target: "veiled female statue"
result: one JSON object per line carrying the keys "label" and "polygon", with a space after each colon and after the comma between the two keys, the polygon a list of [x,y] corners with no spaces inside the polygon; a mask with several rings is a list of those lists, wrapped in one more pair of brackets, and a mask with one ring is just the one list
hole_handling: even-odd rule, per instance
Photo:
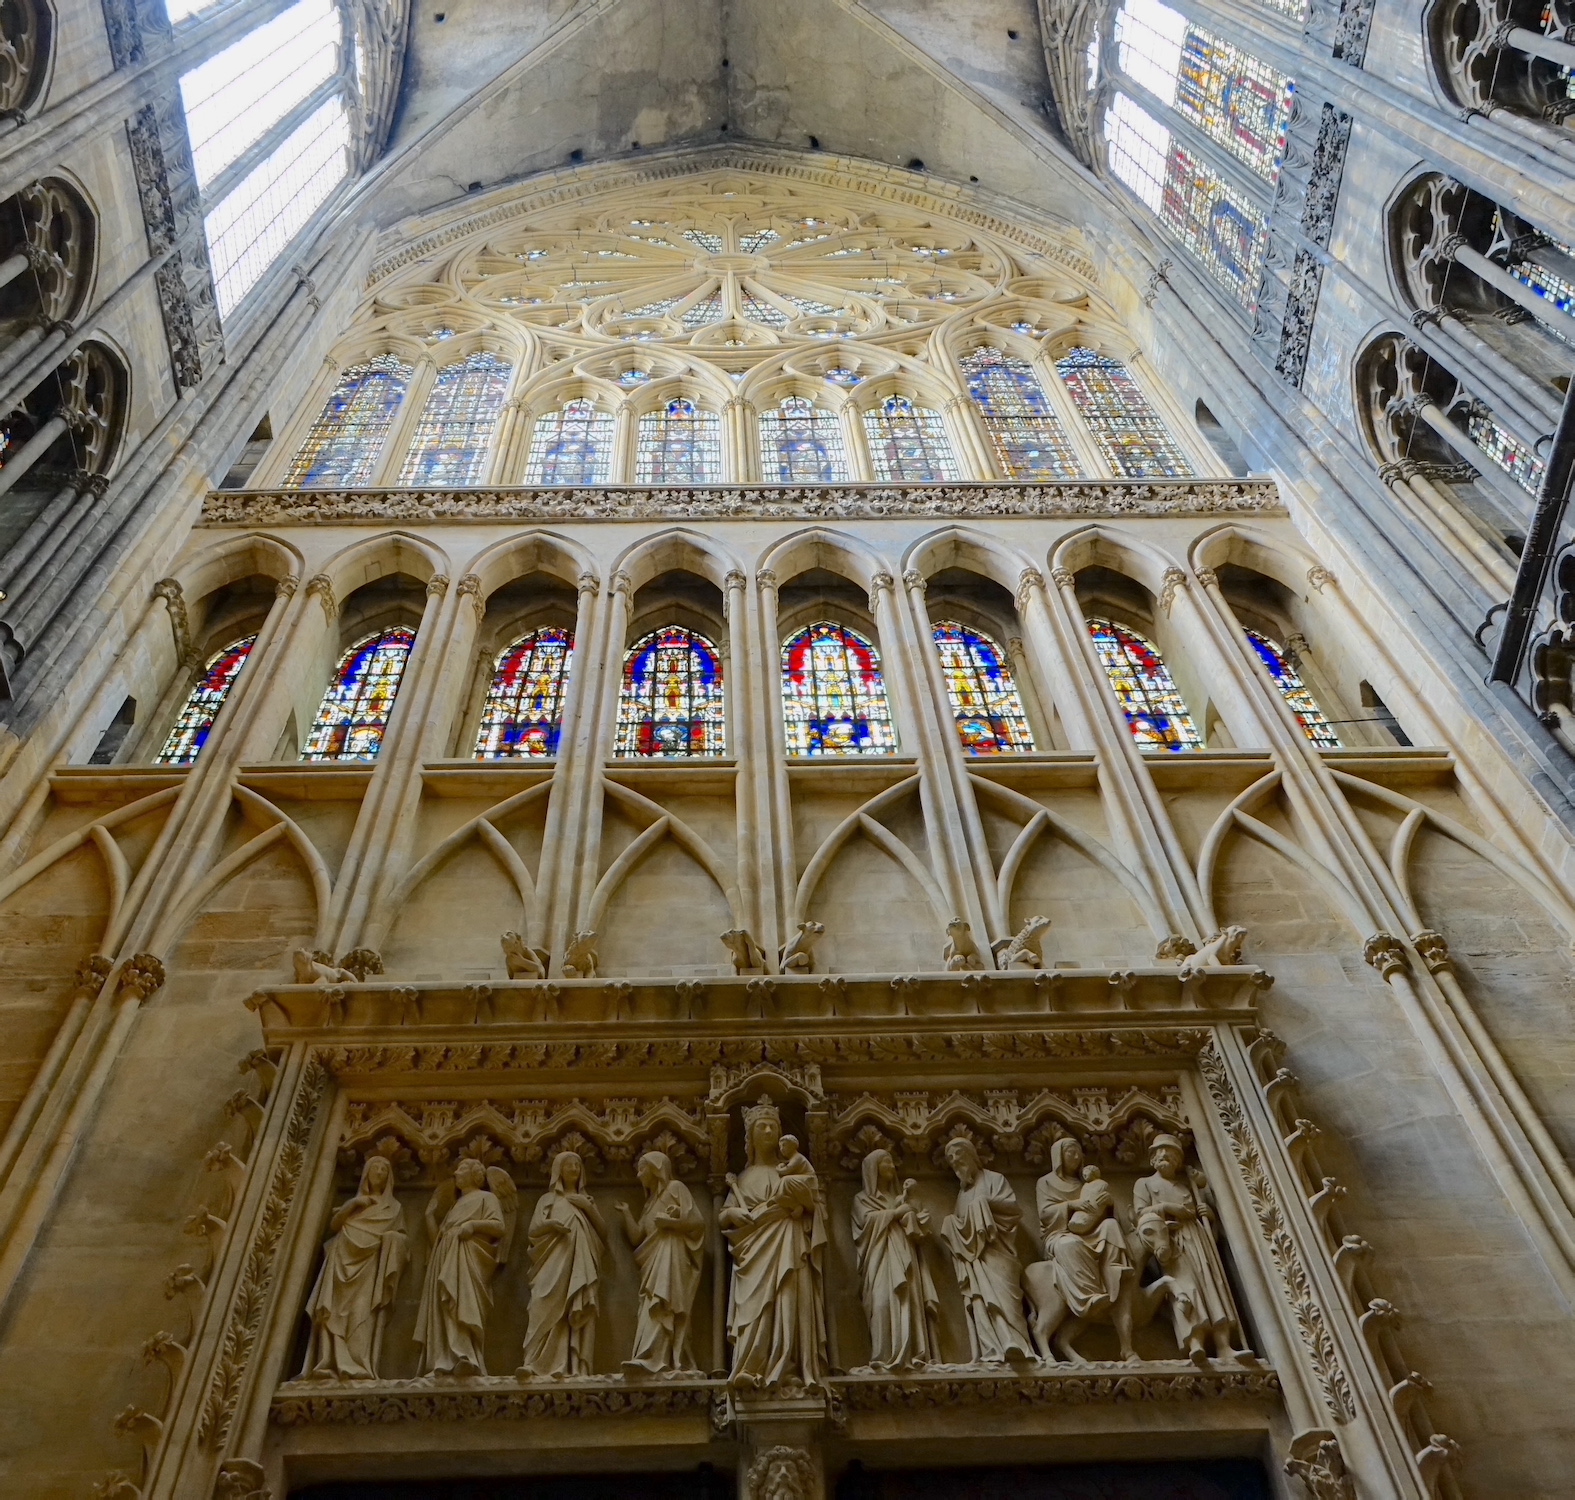
{"label": "veiled female statue", "polygon": [[617,1204],[640,1274],[638,1318],[633,1353],[623,1366],[626,1375],[637,1377],[695,1370],[688,1346],[691,1312],[701,1273],[705,1224],[688,1187],[675,1179],[671,1159],[661,1151],[648,1151],[637,1161],[637,1176],[647,1195],[640,1218],[636,1219],[626,1203]]}
{"label": "veiled female statue", "polygon": [[795,1146],[785,1161],[778,1155],[782,1137],[780,1115],[767,1098],[744,1110],[746,1168],[735,1177],[729,1176],[730,1192],[718,1220],[731,1246],[733,1264],[727,1327],[733,1351],[731,1381],[742,1386],[773,1385],[789,1379],[817,1385],[826,1373],[826,1329],[822,1290],[822,1259],[826,1236],[817,1175]]}
{"label": "veiled female statue", "polygon": [[1138,1234],[1151,1251],[1168,1281],[1167,1291],[1176,1340],[1191,1360],[1202,1365],[1208,1361],[1210,1342],[1220,1360],[1235,1360],[1241,1352],[1232,1343],[1239,1335],[1239,1319],[1217,1247],[1214,1209],[1201,1173],[1184,1174],[1185,1149],[1178,1138],[1162,1133],[1151,1141],[1150,1160],[1155,1172],[1134,1184],[1133,1204]]}
{"label": "veiled female statue", "polygon": [[951,1253],[963,1299],[974,1362],[997,1363],[1031,1359],[1031,1342],[1023,1307],[1022,1264],[1015,1247],[1022,1214],[1012,1189],[1003,1174],[985,1169],[972,1142],[958,1137],[946,1143],[945,1156],[961,1184],[954,1214],[943,1221],[940,1234]]}
{"label": "veiled female statue", "polygon": [[408,1254],[402,1207],[395,1196],[393,1166],[385,1156],[369,1156],[362,1170],[356,1195],[333,1213],[322,1268],[305,1309],[312,1329],[302,1376],[318,1378],[375,1379],[384,1327]]}
{"label": "veiled female statue", "polygon": [[413,1339],[422,1347],[422,1374],[485,1375],[485,1330],[492,1303],[492,1283],[497,1267],[507,1259],[517,1197],[512,1180],[502,1168],[487,1169],[480,1161],[466,1157],[457,1164],[452,1183],[439,1188],[428,1205],[425,1216],[431,1247]]}
{"label": "veiled female statue", "polygon": [[862,1161],[862,1191],[855,1197],[852,1209],[852,1232],[871,1344],[870,1368],[883,1371],[926,1365],[936,1358],[935,1320],[938,1301],[934,1283],[921,1255],[921,1240],[928,1230],[929,1214],[909,1200],[914,1181],[899,1182],[893,1157],[887,1149],[869,1151]]}
{"label": "veiled female statue", "polygon": [[585,1167],[579,1154],[565,1149],[552,1160],[548,1189],[537,1204],[528,1229],[530,1308],[520,1374],[543,1376],[576,1376],[592,1374],[600,1273],[606,1249],[606,1229],[595,1203],[585,1191]]}

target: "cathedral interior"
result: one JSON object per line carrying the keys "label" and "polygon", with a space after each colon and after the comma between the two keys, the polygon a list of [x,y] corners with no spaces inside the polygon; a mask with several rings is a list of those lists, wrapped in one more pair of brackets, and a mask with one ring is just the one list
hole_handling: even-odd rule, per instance
{"label": "cathedral interior", "polygon": [[1575,3],[1545,0],[0,0],[0,1493],[31,1500],[1562,1500],[1575,1488],[1575,552]]}

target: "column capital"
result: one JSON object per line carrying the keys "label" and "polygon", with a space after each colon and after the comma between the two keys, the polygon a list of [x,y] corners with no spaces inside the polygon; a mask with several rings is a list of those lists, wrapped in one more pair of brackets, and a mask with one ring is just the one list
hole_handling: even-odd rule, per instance
{"label": "column capital", "polygon": [[309,580],[307,586],[307,595],[318,597],[327,618],[332,623],[338,616],[338,603],[335,596],[332,580],[326,573],[319,573]]}
{"label": "column capital", "polygon": [[1363,949],[1363,957],[1386,981],[1394,974],[1409,969],[1403,946],[1393,934],[1385,931],[1377,931],[1366,940]]}
{"label": "column capital", "polygon": [[1310,586],[1322,593],[1326,585],[1339,586],[1339,580],[1331,571],[1321,565],[1313,565],[1308,571],[1307,576]]}
{"label": "column capital", "polygon": [[778,585],[778,576],[774,570],[767,568],[762,568],[756,571],[755,580],[758,588],[763,591],[768,590],[774,591]]}
{"label": "column capital", "polygon": [[1164,614],[1168,617],[1171,613],[1175,599],[1179,591],[1188,586],[1187,576],[1180,567],[1171,566],[1164,569],[1159,604]]}
{"label": "column capital", "polygon": [[1076,583],[1075,576],[1070,570],[1062,567],[1056,567],[1051,570],[1050,578],[1057,588],[1066,591],[1074,591]]}
{"label": "column capital", "polygon": [[443,597],[448,591],[451,580],[447,574],[438,573],[433,575],[428,581],[425,591],[429,597]]}
{"label": "column capital", "polygon": [[578,594],[583,595],[587,594],[594,598],[599,594],[600,586],[599,581],[595,573],[588,570],[578,574],[576,589]]}
{"label": "column capital", "polygon": [[1204,587],[1217,589],[1219,585],[1218,573],[1212,568],[1206,566],[1195,569],[1195,575],[1197,579]]}
{"label": "column capital", "polygon": [[888,593],[894,590],[895,581],[890,573],[882,571],[873,575],[870,581],[869,599],[871,612],[876,612],[879,607],[879,598],[882,593]]}
{"label": "column capital", "polygon": [[613,573],[611,580],[611,589],[614,596],[627,595],[631,593],[633,588],[632,577],[626,572],[620,569]]}
{"label": "column capital", "polygon": [[482,593],[482,582],[479,576],[472,572],[461,577],[458,586],[458,593],[461,598],[467,597],[471,600],[478,622],[485,617],[486,605]]}
{"label": "column capital", "polygon": [[927,580],[922,571],[916,568],[910,568],[903,573],[903,582],[908,589],[922,597],[927,592]]}
{"label": "column capital", "polygon": [[1030,566],[1022,569],[1019,575],[1015,596],[1017,606],[1020,611],[1026,608],[1029,595],[1035,590],[1043,592],[1046,586],[1045,576],[1038,568]]}
{"label": "column capital", "polygon": [[299,576],[295,574],[287,574],[276,580],[275,591],[276,598],[291,599],[299,588],[300,582]]}

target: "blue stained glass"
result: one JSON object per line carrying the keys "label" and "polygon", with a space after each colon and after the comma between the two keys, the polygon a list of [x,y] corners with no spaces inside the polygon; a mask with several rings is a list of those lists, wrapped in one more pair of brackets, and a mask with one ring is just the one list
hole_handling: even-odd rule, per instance
{"label": "blue stained glass", "polygon": [[542,414],[536,421],[525,479],[526,484],[557,485],[599,485],[607,482],[610,474],[615,423],[611,415],[598,411],[593,402],[573,399],[559,410]]}
{"label": "blue stained glass", "polygon": [[683,397],[668,402],[663,409],[642,415],[639,420],[635,482],[645,484],[684,484],[717,482],[721,474],[721,425],[719,413],[702,410]]}
{"label": "blue stained glass", "polygon": [[969,754],[979,755],[1013,751],[1033,751],[1034,743],[1012,673],[999,646],[991,638],[956,621],[944,621],[932,627],[951,706],[962,745]]}
{"label": "blue stained glass", "polygon": [[725,716],[721,664],[715,645],[697,632],[673,625],[644,636],[626,655],[621,683],[615,754],[620,757],[680,758],[725,755]]}
{"label": "blue stained glass", "polygon": [[934,482],[955,480],[958,476],[957,465],[940,414],[917,406],[903,396],[887,397],[878,408],[863,413],[876,478],[882,482]]}
{"label": "blue stained glass", "polygon": [[480,480],[494,431],[503,408],[512,368],[510,363],[484,351],[440,368],[420,418],[398,482],[403,485],[465,486]]}
{"label": "blue stained glass", "polygon": [[782,648],[782,687],[785,737],[789,756],[842,756],[888,754],[896,744],[878,653],[872,643],[853,631],[831,622],[819,622],[792,635]]}
{"label": "blue stained glass", "polygon": [[1004,478],[1013,479],[1077,478],[1081,470],[1068,438],[1031,366],[1024,360],[1008,356],[988,344],[973,351],[960,361],[970,395],[978,407]]}
{"label": "blue stained glass", "polygon": [[256,641],[254,635],[232,643],[210,659],[199,682],[193,687],[157,759],[158,764],[188,765],[194,762],[204,746],[218,714]]}
{"label": "blue stained glass", "polygon": [[1185,703],[1163,659],[1153,644],[1137,633],[1108,619],[1090,618],[1087,623],[1098,656],[1127,719],[1134,738],[1144,750],[1186,751],[1202,744]]}
{"label": "blue stained glass", "polygon": [[385,354],[347,369],[308,433],[284,481],[291,487],[327,487],[364,485],[370,480],[411,376],[412,368],[393,354]]}
{"label": "blue stained glass", "polygon": [[364,638],[344,653],[318,712],[301,758],[305,760],[372,761],[378,754],[407,661],[415,640],[414,631],[396,628]]}
{"label": "blue stained glass", "polygon": [[483,711],[475,752],[477,759],[554,757],[558,750],[565,693],[573,649],[573,637],[562,629],[547,627],[529,633],[500,653]]}
{"label": "blue stained glass", "polygon": [[759,418],[763,469],[781,483],[839,483],[850,479],[839,417],[834,413],[816,407],[805,397],[787,397],[774,409],[763,412]]}
{"label": "blue stained glass", "polygon": [[1341,744],[1322,711],[1282,648],[1258,632],[1246,630],[1244,634],[1273,679],[1283,698],[1310,741],[1319,748],[1338,749]]}
{"label": "blue stained glass", "polygon": [[1084,346],[1069,351],[1057,364],[1057,369],[1084,421],[1117,474],[1126,477],[1191,477],[1193,470],[1132,375],[1121,362]]}

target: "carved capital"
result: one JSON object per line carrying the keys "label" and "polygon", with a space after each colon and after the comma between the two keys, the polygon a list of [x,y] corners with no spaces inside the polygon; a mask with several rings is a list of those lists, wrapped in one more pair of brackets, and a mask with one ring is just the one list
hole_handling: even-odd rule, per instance
{"label": "carved capital", "polygon": [[92,997],[97,995],[113,968],[113,961],[104,955],[94,954],[77,965],[74,978],[74,988],[76,992]]}
{"label": "carved capital", "polygon": [[585,571],[578,575],[577,582],[577,593],[584,595],[588,594],[593,598],[599,594],[599,581],[593,572]]}
{"label": "carved capital", "polygon": [[1165,569],[1159,601],[1161,608],[1166,615],[1170,615],[1177,593],[1188,584],[1187,576],[1180,568],[1172,566]]}
{"label": "carved capital", "polygon": [[1045,579],[1043,573],[1035,567],[1026,567],[1020,572],[1016,592],[1016,600],[1019,611],[1026,609],[1029,597],[1034,590],[1045,591]]}
{"label": "carved capital", "polygon": [[1386,981],[1396,972],[1404,972],[1408,966],[1403,946],[1393,934],[1379,931],[1370,936],[1364,944],[1363,953],[1364,960],[1378,971]]}
{"label": "carved capital", "polygon": [[1217,573],[1213,568],[1204,566],[1195,570],[1195,576],[1202,585],[1207,588],[1218,588],[1219,582]]}
{"label": "carved capital", "polygon": [[459,580],[457,590],[459,597],[469,599],[475,612],[478,622],[485,618],[486,602],[483,596],[482,580],[476,573],[468,573]]}
{"label": "carved capital", "polygon": [[118,997],[132,999],[139,1004],[163,986],[166,977],[163,964],[156,956],[146,953],[140,953],[132,956],[122,967],[117,984]]}
{"label": "carved capital", "polygon": [[1453,964],[1447,939],[1439,932],[1429,929],[1423,929],[1414,934],[1411,940],[1430,973],[1453,972]]}
{"label": "carved capital", "polygon": [[1310,585],[1321,593],[1328,584],[1338,587],[1338,578],[1328,569],[1320,565],[1314,565],[1308,569],[1307,577]]}
{"label": "carved capital", "polygon": [[890,573],[878,572],[871,578],[869,597],[870,608],[872,613],[877,612],[880,606],[880,594],[891,592],[895,586],[895,581]]}
{"label": "carved capital", "polygon": [[903,583],[911,591],[923,596],[927,589],[927,581],[924,574],[916,568],[910,568],[903,573]]}
{"label": "carved capital", "polygon": [[728,571],[724,579],[724,587],[727,592],[742,591],[747,587],[747,576],[742,570],[734,568]]}
{"label": "carved capital", "polygon": [[614,572],[611,579],[611,589],[614,596],[627,596],[632,593],[633,585],[631,576],[621,569]]}
{"label": "carved capital", "polygon": [[212,1500],[273,1500],[273,1492],[265,1483],[265,1471],[260,1463],[245,1459],[229,1459],[220,1465],[212,1494]]}
{"label": "carved capital", "polygon": [[339,609],[331,578],[326,573],[318,573],[307,582],[307,596],[316,596],[321,604],[326,617],[331,624],[337,617]]}
{"label": "carved capital", "polygon": [[1075,576],[1069,569],[1057,567],[1051,570],[1050,577],[1052,582],[1060,589],[1066,591],[1074,591],[1076,584]]}
{"label": "carved capital", "polygon": [[428,581],[425,591],[429,597],[443,597],[448,591],[451,579],[445,574],[439,573],[433,575]]}
{"label": "carved capital", "polygon": [[774,591],[778,585],[778,576],[774,570],[767,568],[758,569],[755,575],[756,587],[763,591],[770,590]]}
{"label": "carved capital", "polygon": [[275,591],[276,598],[291,599],[299,588],[300,580],[298,575],[288,574],[276,580]]}

